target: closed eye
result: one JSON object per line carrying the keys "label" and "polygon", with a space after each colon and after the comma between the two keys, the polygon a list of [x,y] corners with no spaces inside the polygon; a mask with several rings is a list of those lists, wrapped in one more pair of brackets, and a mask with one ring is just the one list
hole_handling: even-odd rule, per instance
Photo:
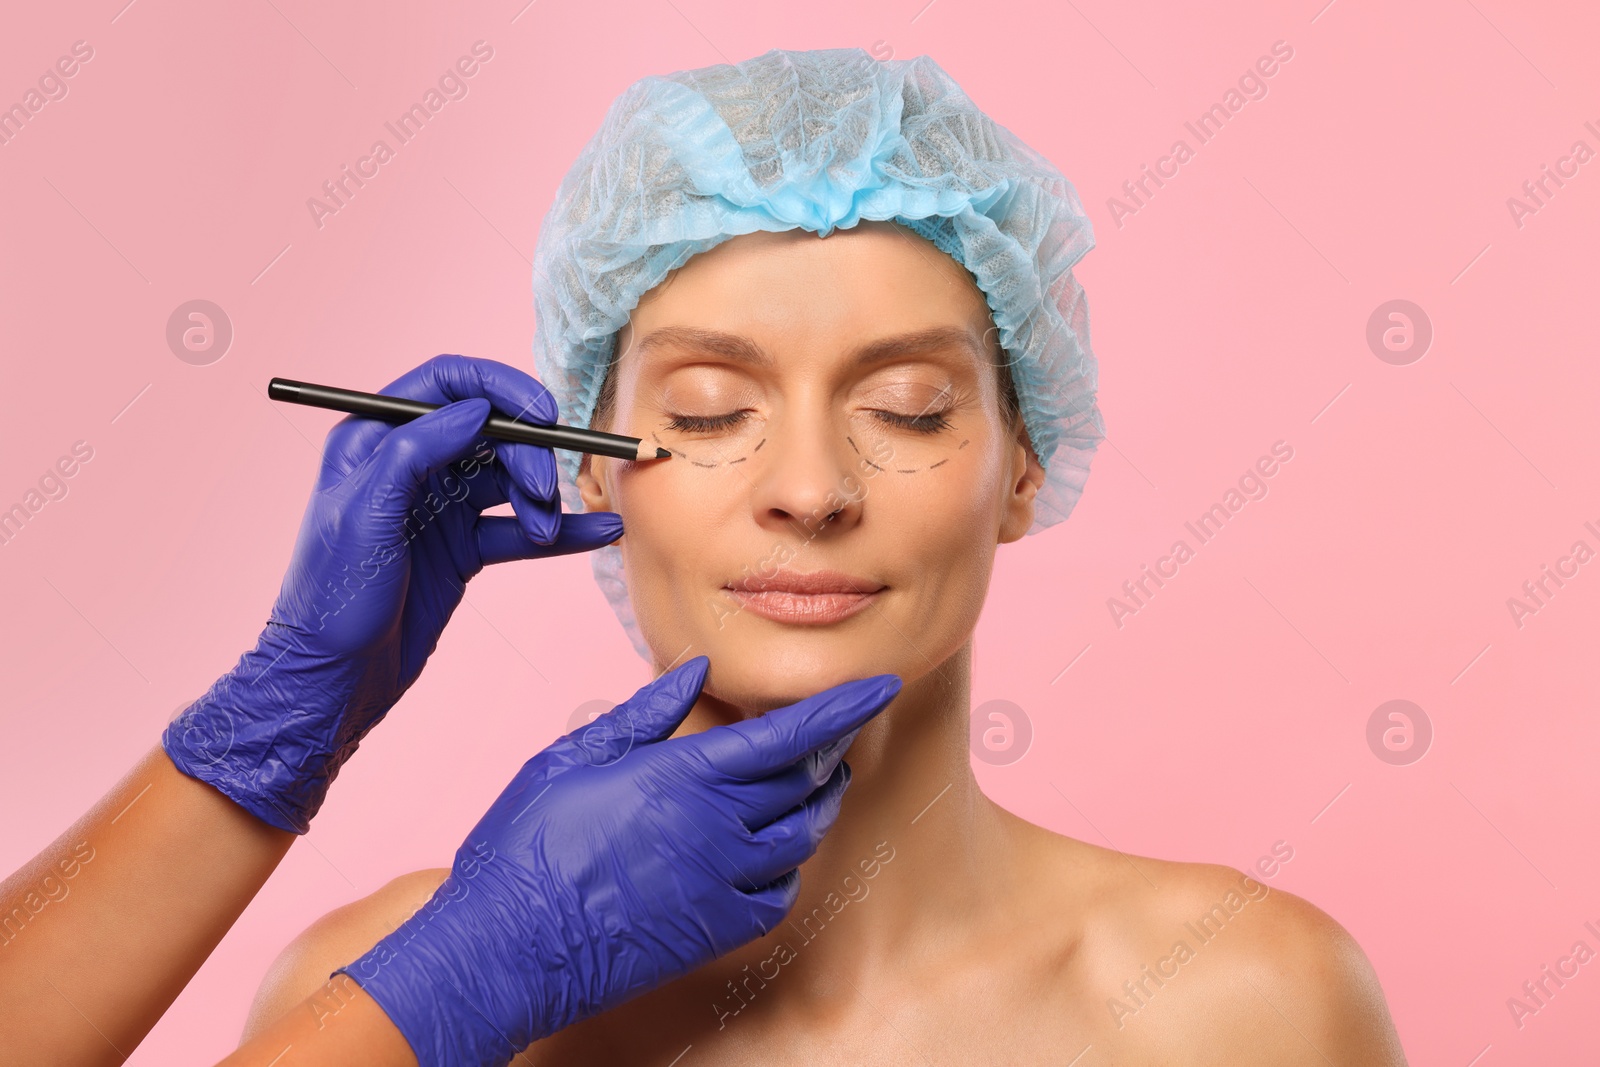
{"label": "closed eye", "polygon": [[747,418],[751,412],[746,409],[721,415],[711,416],[683,415],[674,415],[668,424],[669,429],[682,432],[711,432],[732,427]]}
{"label": "closed eye", "polygon": [[882,420],[898,427],[921,433],[934,434],[952,426],[944,411],[912,416],[890,411],[877,410],[873,412]]}
{"label": "closed eye", "polygon": [[[686,415],[673,415],[667,425],[668,429],[679,432],[702,433],[727,429],[744,421],[751,414],[747,408],[738,411],[712,416]],[[945,411],[914,415],[878,409],[874,409],[873,414],[888,424],[918,433],[931,434],[947,429],[952,425]]]}

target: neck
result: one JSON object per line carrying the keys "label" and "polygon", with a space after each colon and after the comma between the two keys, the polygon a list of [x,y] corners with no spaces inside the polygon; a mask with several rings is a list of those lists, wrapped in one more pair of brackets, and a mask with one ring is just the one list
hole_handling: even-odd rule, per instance
{"label": "neck", "polygon": [[[817,968],[851,976],[889,965],[922,939],[948,938],[948,915],[980,906],[982,896],[996,890],[996,874],[1007,857],[1004,813],[982,794],[972,774],[969,751],[971,641],[935,669],[906,685],[891,704],[862,730],[845,757],[853,773],[839,816],[812,859],[802,867],[800,896],[787,921],[743,951],[734,953],[714,968],[716,983],[754,958],[766,959],[781,940]],[[683,732],[695,732],[739,714],[704,697],[684,723]]]}

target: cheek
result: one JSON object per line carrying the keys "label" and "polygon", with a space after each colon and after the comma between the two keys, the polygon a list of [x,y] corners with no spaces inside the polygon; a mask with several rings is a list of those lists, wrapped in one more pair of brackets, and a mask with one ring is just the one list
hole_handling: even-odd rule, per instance
{"label": "cheek", "polygon": [[987,537],[997,531],[1000,501],[1000,464],[993,449],[979,438],[938,466],[907,471],[892,468],[876,469],[865,466],[855,475],[868,515],[875,512],[889,517],[894,529],[906,536],[914,530],[921,542],[954,550],[956,545]]}
{"label": "cheek", "polygon": [[[1001,474],[993,452],[978,451],[935,469],[908,475],[887,472],[867,481],[866,513],[882,520],[880,528],[892,531],[893,544],[886,548],[899,556],[896,566],[903,580],[914,581],[927,605],[964,606],[967,612],[980,609],[998,543]],[[964,612],[950,611],[948,622]],[[938,625],[949,625],[935,614]]]}
{"label": "cheek", "polygon": [[656,465],[645,464],[620,467],[611,482],[613,508],[623,517],[625,533],[621,546],[630,598],[644,633],[669,624],[668,620],[692,621],[696,616],[684,612],[704,611],[706,618],[715,618],[709,606],[689,603],[685,587],[694,583],[709,562],[717,560],[718,531],[727,529],[734,514],[735,498],[724,478],[706,476],[717,472],[692,469],[679,458]]}
{"label": "cheek", "polygon": [[748,486],[747,480],[720,470],[699,469],[679,455],[670,460],[636,464],[619,463],[610,482],[613,507],[623,518],[627,539],[668,548],[697,544],[707,525],[725,523],[739,499],[736,489]]}

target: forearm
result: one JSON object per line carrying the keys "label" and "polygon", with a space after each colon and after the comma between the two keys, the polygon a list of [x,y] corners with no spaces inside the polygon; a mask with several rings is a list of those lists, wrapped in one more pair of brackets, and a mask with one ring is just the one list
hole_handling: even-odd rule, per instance
{"label": "forearm", "polygon": [[418,1061],[404,1037],[375,1001],[342,972],[223,1061],[224,1067],[291,1067],[309,1065],[361,1063],[380,1067],[416,1067]]}
{"label": "forearm", "polygon": [[0,1026],[7,1034],[7,1052],[21,1063],[119,1064],[143,1038],[220,941],[280,861],[296,835],[263,824],[209,786],[181,774],[158,746],[68,831],[0,885]]}

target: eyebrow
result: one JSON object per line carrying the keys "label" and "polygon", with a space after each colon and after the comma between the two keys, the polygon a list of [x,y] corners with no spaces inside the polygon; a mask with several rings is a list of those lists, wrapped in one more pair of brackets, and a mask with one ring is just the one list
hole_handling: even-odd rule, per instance
{"label": "eyebrow", "polygon": [[[774,362],[771,356],[752,340],[741,335],[688,326],[665,326],[652,331],[639,342],[637,349],[641,354],[654,348],[671,347],[701,350],[734,362],[769,368]],[[939,326],[879,339],[859,347],[851,354],[858,367],[954,347],[966,349],[982,362],[988,356],[975,341],[969,331],[955,326]]]}

